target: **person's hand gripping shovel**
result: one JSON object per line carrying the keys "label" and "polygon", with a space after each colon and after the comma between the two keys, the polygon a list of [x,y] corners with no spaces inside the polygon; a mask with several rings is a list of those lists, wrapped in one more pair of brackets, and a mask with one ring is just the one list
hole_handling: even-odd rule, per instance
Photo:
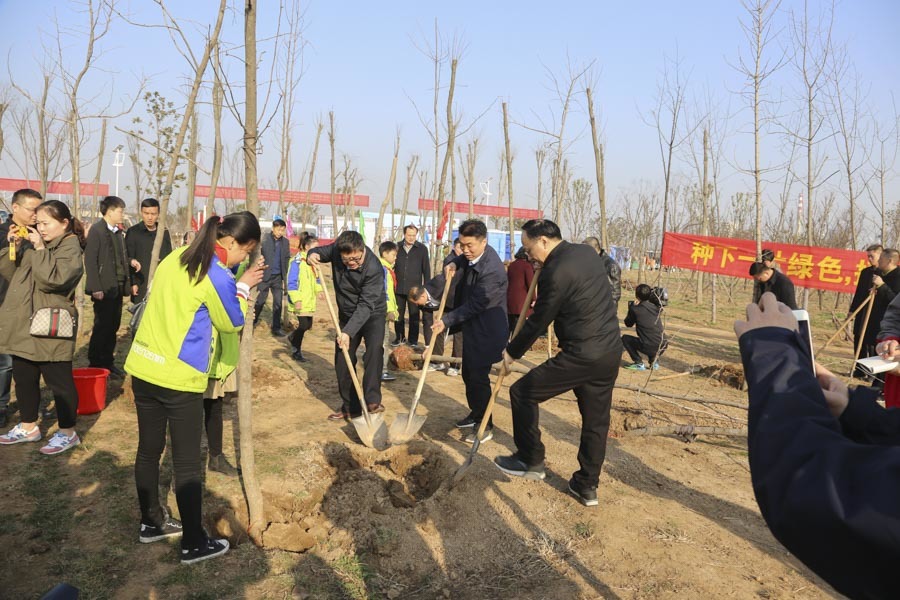
{"label": "person's hand gripping shovel", "polygon": [[[407,442],[420,431],[427,417],[416,415],[416,411],[423,389],[436,339],[440,334],[433,334],[424,355],[422,369],[409,414],[399,414],[395,419],[390,427],[389,436],[392,445],[402,444]],[[441,321],[452,282],[452,277],[447,277],[440,303],[435,319]]]}
{"label": "person's hand gripping shovel", "polygon": [[[363,393],[355,368],[347,348],[342,347],[342,352],[359,399],[362,415],[350,420],[362,442],[366,446],[380,450],[384,450],[387,446],[387,427],[381,414],[370,414]],[[322,289],[337,335],[341,335],[341,330],[338,317],[331,300],[327,285],[322,285]],[[313,270],[316,277],[320,277],[318,270],[315,266]]]}
{"label": "person's hand gripping shovel", "polygon": [[[502,363],[483,417],[476,433],[473,445],[466,460],[458,469],[453,476],[450,485],[451,489],[459,482],[472,464],[474,458],[477,454],[486,429],[487,424],[490,420],[494,404],[505,377],[509,372],[505,363]],[[538,273],[535,274],[529,287],[522,309],[520,312],[512,338],[519,333],[524,323],[534,295],[538,279]]]}

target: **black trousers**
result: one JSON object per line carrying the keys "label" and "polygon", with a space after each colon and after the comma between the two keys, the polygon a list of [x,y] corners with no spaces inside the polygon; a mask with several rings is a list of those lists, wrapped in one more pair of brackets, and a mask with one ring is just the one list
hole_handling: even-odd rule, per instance
{"label": "black trousers", "polygon": [[305,335],[306,331],[310,330],[313,324],[313,316],[300,316],[298,319],[298,327],[290,336],[289,340],[294,348],[298,351],[302,349],[302,342]]}
{"label": "black trousers", "polygon": [[569,355],[562,352],[532,370],[511,386],[510,391],[515,443],[520,458],[529,465],[536,465],[544,461],[545,451],[539,426],[539,404],[562,393],[573,390],[577,399],[582,422],[579,450],[577,457],[581,468],[572,476],[582,489],[592,489],[597,487],[606,449],[613,389],[619,370],[620,349],[594,358],[583,358]]}
{"label": "black trousers", "polygon": [[42,375],[45,382],[52,391],[54,396],[59,428],[73,428],[76,423],[78,399],[73,376],[71,361],[55,362],[36,362],[12,355],[12,375],[15,383],[21,421],[26,423],[37,421],[41,397],[40,392],[40,379]]}
{"label": "black trousers", "polygon": [[132,381],[137,412],[139,439],[135,467],[135,478],[142,522],[149,525],[161,525],[165,516],[159,500],[159,462],[166,445],[166,433],[167,425],[171,435],[176,499],[183,527],[181,549],[192,549],[201,545],[207,537],[202,527],[202,471],[200,447],[204,417],[204,405],[201,392],[181,392],[158,386],[134,377]]}
{"label": "black trousers", "polygon": [[[491,364],[473,366],[467,363],[464,357],[462,365],[462,376],[465,386],[466,398],[470,411],[470,415],[476,422],[480,423],[484,416],[487,405],[490,399],[492,390],[490,378]],[[488,423],[488,427],[493,427],[492,416]]]}
{"label": "black trousers", "polygon": [[267,274],[263,280],[258,286],[258,295],[255,304],[255,313],[254,324],[260,320],[262,309],[266,302],[270,290],[271,290],[273,299],[273,310],[272,330],[281,330],[283,291],[284,293],[282,274]]}
{"label": "black trousers", "polygon": [[207,440],[209,456],[220,456],[223,452],[223,423],[224,419],[223,414],[224,397],[218,398],[203,398],[203,404],[204,424]]}
{"label": "black trousers", "polygon": [[117,339],[116,335],[121,323],[123,303],[123,298],[120,294],[112,296],[106,296],[101,300],[92,299],[94,314],[94,322],[88,350],[88,358],[90,366],[108,368],[114,365],[115,348]]}
{"label": "black trousers", "polygon": [[[384,313],[373,314],[358,333],[350,338],[349,354],[355,370],[357,360],[356,353],[361,342],[365,341],[364,366],[364,373],[361,384],[367,405],[381,404],[381,377],[383,361],[383,343],[386,324]],[[357,393],[352,381],[349,369],[340,347],[335,342],[335,368],[339,392],[342,402],[342,410],[348,411],[353,417],[360,415],[362,411]]]}
{"label": "black trousers", "polygon": [[0,411],[5,411],[9,405],[12,379],[12,356],[8,354],[0,354]]}
{"label": "black trousers", "polygon": [[409,314],[409,326],[408,333],[405,338],[409,343],[414,345],[418,343],[420,320],[423,322],[424,330],[423,332],[425,345],[430,343],[432,333],[431,328],[433,321],[433,312],[420,310],[420,307],[409,299],[407,295],[398,295],[396,296],[399,316],[395,324],[395,330],[398,340],[404,339],[404,334],[406,322],[405,319],[405,313],[408,308]]}
{"label": "black trousers", "polygon": [[664,342],[661,347],[657,346],[649,346],[643,343],[638,337],[626,334],[623,334],[622,339],[623,345],[633,363],[638,363],[642,362],[641,352],[647,356],[648,360],[651,365],[664,354],[668,344]]}

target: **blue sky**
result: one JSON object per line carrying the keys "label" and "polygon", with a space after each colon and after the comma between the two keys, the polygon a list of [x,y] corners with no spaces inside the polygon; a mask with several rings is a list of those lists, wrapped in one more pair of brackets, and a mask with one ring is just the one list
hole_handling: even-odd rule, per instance
{"label": "blue sky", "polygon": [[[501,101],[508,101],[512,120],[534,127],[552,123],[560,108],[549,87],[547,69],[563,77],[567,59],[577,66],[594,60],[599,77],[595,92],[606,144],[609,197],[640,179],[658,185],[662,175],[655,132],[640,119],[651,107],[665,57],[678,54],[689,77],[688,106],[709,92],[732,113],[727,144],[730,163],[743,161],[753,145],[746,132],[751,116],[737,92],[742,79],[732,66],[745,42],[738,22],[744,13],[738,1],[597,2],[311,2],[306,5],[306,73],[300,85],[295,113],[295,181],[299,179],[311,148],[315,116],[336,112],[338,153],[351,155],[364,181],[360,191],[380,200],[385,192],[395,128],[401,127],[401,166],[413,152],[421,155],[423,167],[433,164],[433,150],[410,99],[428,114],[431,109],[432,66],[414,45],[432,42],[435,18],[445,38],[459,37],[466,46],[458,70],[457,106],[469,120],[491,107],[473,129],[481,138],[478,179],[498,179],[502,138]],[[874,116],[889,120],[892,94],[900,93],[900,71],[895,62],[900,53],[900,3],[887,0],[845,1],[836,6],[834,39],[846,45],[863,81],[870,87],[868,103]],[[160,30],[140,30],[119,21],[105,45],[104,72],[98,72],[85,85],[97,94],[112,89],[113,106],[134,93],[136,74],[152,76],[149,87],[180,103],[186,65]],[[64,24],[80,22],[70,3],[47,0],[0,0],[0,32],[16,82],[33,87],[40,72],[36,65],[43,52],[40,43],[52,44],[53,14]],[[541,138],[521,127],[512,126],[517,205],[534,206],[535,191],[534,150]],[[569,117],[568,136],[574,140],[568,157],[576,176],[593,180],[593,156],[581,94]],[[212,21],[216,1],[171,2],[174,14],[203,24]],[[260,161],[262,182],[273,182],[277,165],[277,146],[273,138],[265,139]],[[787,68],[772,79],[771,94],[784,98],[783,112],[792,100],[794,74]],[[157,20],[152,2],[131,0],[122,6],[139,21]],[[726,164],[724,185],[727,192],[750,189],[751,181]],[[261,3],[259,37],[274,31],[275,2]],[[228,16],[225,40],[237,45],[242,39],[240,10]],[[802,8],[802,2],[785,0],[775,28],[784,30],[779,43],[787,44],[787,10]],[[322,142],[316,189],[327,190],[327,143]],[[771,164],[779,163],[780,140],[773,135],[765,141]],[[232,122],[225,142],[234,147],[239,137]],[[9,177],[17,175],[6,157],[0,165]],[[679,160],[675,173],[691,176],[690,168]],[[202,127],[211,144],[212,123],[206,121]],[[114,180],[114,168],[104,166],[104,179]],[[108,148],[124,141],[118,133],[108,141]],[[131,180],[128,166],[121,173],[123,183]],[[811,2],[811,9],[820,10],[822,2]],[[829,145],[823,152],[835,156]]]}

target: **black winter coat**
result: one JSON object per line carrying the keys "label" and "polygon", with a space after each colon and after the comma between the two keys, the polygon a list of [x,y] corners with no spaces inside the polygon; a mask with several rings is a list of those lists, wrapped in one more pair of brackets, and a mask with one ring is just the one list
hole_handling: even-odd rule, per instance
{"label": "black winter coat", "polygon": [[431,269],[427,247],[418,241],[407,252],[403,240],[399,244],[398,256],[394,268],[397,284],[396,291],[397,295],[407,296],[410,288],[417,285],[422,285],[431,278]]}
{"label": "black winter coat", "polygon": [[538,285],[539,293],[532,316],[528,318],[519,334],[507,345],[507,352],[514,358],[520,358],[552,321],[563,352],[584,358],[597,358],[611,352],[619,353],[623,350],[615,304],[612,298],[607,272],[601,257],[589,246],[562,241],[548,256],[539,274]]}
{"label": "black winter coat", "polygon": [[287,283],[288,267],[291,258],[290,249],[290,243],[287,237],[282,237],[277,243],[271,232],[263,236],[261,243],[260,249],[266,263],[269,266],[268,273],[271,273],[276,261],[276,243],[281,244],[281,267],[280,274],[283,282]]}
{"label": "black winter coat", "polygon": [[630,302],[624,322],[626,327],[636,326],[637,335],[645,349],[655,348],[660,349],[665,349],[667,342],[661,316],[662,309],[651,301],[647,300],[635,305]]}
{"label": "black winter coat", "polygon": [[368,247],[365,251],[365,257],[362,267],[358,270],[348,269],[334,249],[334,243],[309,250],[308,255],[318,254],[322,263],[331,263],[334,286],[342,332],[354,337],[372,317],[384,321],[386,317],[385,273],[380,260]]}
{"label": "black winter coat", "polygon": [[896,567],[900,558],[900,448],[900,409],[884,409],[875,402],[879,391],[861,387],[851,391],[849,405],[839,419],[832,417],[810,365],[810,359],[797,332],[777,327],[767,327],[749,331],[740,337],[739,344],[749,391],[748,449],[752,483],[758,506],[771,532],[788,550],[842,594],[852,598],[897,598]]}
{"label": "black winter coat", "polygon": [[[797,310],[795,287],[788,277],[777,270],[773,270],[773,274],[769,280],[761,284],[757,284],[759,296],[766,292],[772,292],[778,301],[783,303],[793,310]],[[754,296],[757,296],[755,291]]]}
{"label": "black winter coat", "polygon": [[611,256],[604,251],[599,254],[603,260],[611,288],[612,298],[617,303],[621,297],[621,268]]}
{"label": "black winter coat", "polygon": [[121,294],[128,297],[131,293],[131,276],[123,234],[120,230],[113,234],[103,218],[92,225],[89,231],[84,252],[84,263],[86,278],[85,293],[90,295],[96,292],[103,292],[106,299],[120,293],[116,265],[116,252],[112,244],[119,244],[122,265],[125,275],[124,289]]}
{"label": "black winter coat", "polygon": [[[137,260],[141,266],[140,272],[130,268],[132,285],[139,285],[139,290],[137,296],[133,296],[133,301],[138,302],[146,295],[147,279],[149,273],[153,247],[157,230],[149,231],[144,223],[140,222],[127,230],[125,237],[125,244],[128,257],[129,267],[131,259]],[[160,262],[172,252],[171,238],[168,230],[165,229],[159,258]]]}
{"label": "black winter coat", "polygon": [[896,295],[900,292],[900,268],[894,268],[893,270],[881,276],[884,283],[877,288],[873,302],[872,310],[866,330],[864,341],[864,345],[875,345],[881,325],[888,307],[891,303]]}

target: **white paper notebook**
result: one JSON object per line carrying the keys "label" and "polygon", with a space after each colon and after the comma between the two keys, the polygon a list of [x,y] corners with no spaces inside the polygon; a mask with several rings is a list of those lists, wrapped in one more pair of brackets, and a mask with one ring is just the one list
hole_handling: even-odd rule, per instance
{"label": "white paper notebook", "polygon": [[866,372],[872,375],[891,371],[900,365],[897,361],[890,360],[886,360],[878,356],[874,356],[857,360],[857,365]]}

